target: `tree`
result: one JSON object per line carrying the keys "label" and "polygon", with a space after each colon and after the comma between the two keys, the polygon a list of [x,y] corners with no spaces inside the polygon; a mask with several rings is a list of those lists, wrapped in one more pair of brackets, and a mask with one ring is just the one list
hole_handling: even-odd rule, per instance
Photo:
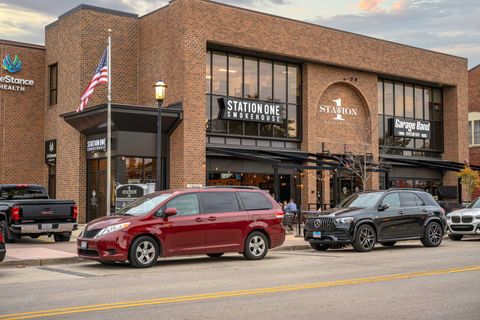
{"label": "tree", "polygon": [[461,180],[462,185],[466,186],[468,198],[469,203],[472,199],[472,195],[475,190],[480,186],[480,174],[476,171],[472,169],[471,168],[467,163],[465,166],[457,175]]}

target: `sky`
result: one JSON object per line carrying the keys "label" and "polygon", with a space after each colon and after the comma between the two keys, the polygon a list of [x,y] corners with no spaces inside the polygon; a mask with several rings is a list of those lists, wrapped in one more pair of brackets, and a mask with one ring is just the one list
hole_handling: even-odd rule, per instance
{"label": "sky", "polygon": [[[470,68],[480,64],[480,0],[308,0],[218,0],[217,2],[224,3],[334,28],[427,49],[468,58]],[[169,0],[0,0],[0,39],[4,39],[39,44],[44,44],[44,26],[56,20],[59,15],[82,3],[135,13],[143,15],[167,4]]]}

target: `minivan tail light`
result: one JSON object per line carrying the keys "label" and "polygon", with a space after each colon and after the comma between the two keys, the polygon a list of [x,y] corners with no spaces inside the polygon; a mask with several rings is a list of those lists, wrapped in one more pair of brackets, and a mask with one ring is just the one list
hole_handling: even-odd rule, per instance
{"label": "minivan tail light", "polygon": [[78,209],[77,205],[73,205],[72,208],[72,217],[75,221],[77,219],[78,215]]}
{"label": "minivan tail light", "polygon": [[284,212],[283,211],[279,211],[275,213],[276,217],[276,218],[281,219],[283,219],[284,215]]}
{"label": "minivan tail light", "polygon": [[20,207],[16,206],[14,206],[13,208],[12,206],[11,213],[11,219],[12,221],[16,221],[20,220]]}

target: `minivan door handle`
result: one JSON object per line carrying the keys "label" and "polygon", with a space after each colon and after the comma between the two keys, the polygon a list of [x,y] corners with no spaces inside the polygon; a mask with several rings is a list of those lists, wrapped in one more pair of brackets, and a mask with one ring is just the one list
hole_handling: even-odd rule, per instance
{"label": "minivan door handle", "polygon": [[210,221],[215,221],[216,219],[216,217],[208,217],[207,220]]}
{"label": "minivan door handle", "polygon": [[199,217],[194,220],[197,222],[203,222],[204,220],[204,218]]}

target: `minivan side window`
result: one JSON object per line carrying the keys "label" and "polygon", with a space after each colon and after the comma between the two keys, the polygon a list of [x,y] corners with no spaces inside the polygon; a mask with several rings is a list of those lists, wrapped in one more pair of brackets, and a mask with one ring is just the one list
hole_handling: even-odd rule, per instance
{"label": "minivan side window", "polygon": [[269,210],[273,208],[272,203],[268,200],[264,194],[257,192],[239,192],[240,198],[241,198],[243,203],[246,210]]}
{"label": "minivan side window", "polygon": [[165,205],[163,209],[172,208],[177,208],[177,216],[183,216],[199,214],[200,212],[199,207],[199,203],[197,193],[192,193],[190,194],[186,194],[180,195],[174,198]]}
{"label": "minivan side window", "polygon": [[240,210],[237,198],[235,192],[205,192],[201,193],[203,209],[204,213],[219,213],[236,212]]}
{"label": "minivan side window", "polygon": [[390,193],[386,195],[382,201],[382,204],[389,204],[389,209],[399,209],[400,207],[400,202],[399,193],[395,192],[396,193]]}

